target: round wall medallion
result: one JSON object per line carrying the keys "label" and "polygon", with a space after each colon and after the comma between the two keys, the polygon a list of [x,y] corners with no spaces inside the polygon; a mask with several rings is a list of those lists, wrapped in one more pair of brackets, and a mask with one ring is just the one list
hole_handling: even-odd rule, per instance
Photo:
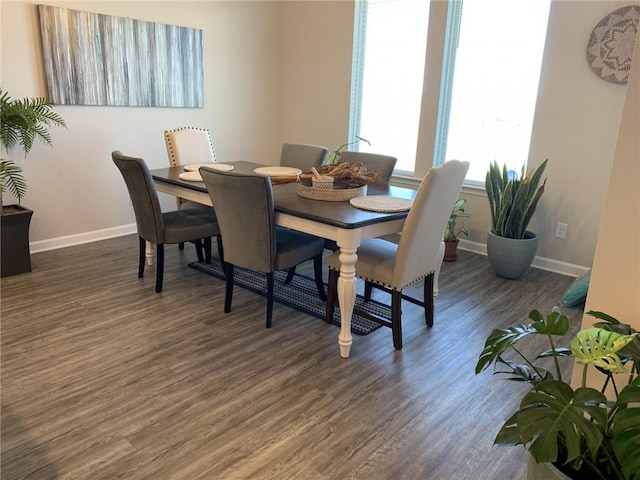
{"label": "round wall medallion", "polygon": [[640,17],[640,6],[632,5],[615,10],[602,19],[595,27],[590,36],[586,52],[588,62],[593,72],[602,79],[614,83],[627,83]]}

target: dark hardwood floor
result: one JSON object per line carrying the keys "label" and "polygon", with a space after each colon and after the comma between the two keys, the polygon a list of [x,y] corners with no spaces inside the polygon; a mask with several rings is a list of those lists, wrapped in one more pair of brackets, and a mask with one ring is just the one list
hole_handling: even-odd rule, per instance
{"label": "dark hardwood floor", "polygon": [[[493,447],[494,435],[518,402],[524,385],[497,379],[489,372],[476,376],[473,367],[491,329],[525,321],[529,309],[551,310],[573,279],[532,268],[516,282],[496,278],[485,257],[461,251],[457,262],[443,264],[433,329],[426,329],[420,307],[403,303],[404,350],[393,350],[390,328],[382,328],[367,336],[355,336],[350,359],[340,359],[337,342],[338,328],[276,303],[273,329],[264,329],[265,299],[236,287],[232,313],[223,314],[224,283],[186,267],[196,256],[190,245],[182,253],[174,246],[167,247],[164,292],[154,293],[154,267],[147,267],[145,279],[137,279],[137,236],[127,236],[33,255],[33,273],[1,279],[1,479],[6,480],[31,479],[297,479],[308,480],[345,479],[524,480],[526,452],[522,448]],[[577,331],[583,311],[565,308]]]}

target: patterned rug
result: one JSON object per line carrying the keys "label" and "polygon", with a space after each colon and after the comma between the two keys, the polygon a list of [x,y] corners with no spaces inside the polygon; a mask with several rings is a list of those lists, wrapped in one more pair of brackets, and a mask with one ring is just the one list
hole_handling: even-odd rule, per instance
{"label": "patterned rug", "polygon": [[[297,273],[289,285],[285,285],[286,272],[276,271],[274,275],[274,301],[291,307],[309,314],[324,321],[325,311],[325,302],[320,301],[314,279]],[[266,275],[237,267],[234,271],[234,281],[236,285],[266,297]],[[366,335],[381,327],[381,325],[354,314],[352,317],[351,328],[352,333],[360,335]],[[218,258],[213,256],[211,265],[204,262],[190,262],[189,267],[204,273],[221,279],[225,278]],[[390,307],[374,300],[365,303],[362,295],[357,295],[356,306],[364,310],[369,311],[385,318],[390,318]],[[333,324],[340,326],[340,311],[337,307],[334,312]]]}

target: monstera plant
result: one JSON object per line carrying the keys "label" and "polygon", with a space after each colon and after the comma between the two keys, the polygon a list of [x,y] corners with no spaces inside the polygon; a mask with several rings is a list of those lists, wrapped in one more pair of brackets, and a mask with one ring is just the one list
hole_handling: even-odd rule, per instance
{"label": "monstera plant", "polygon": [[[524,394],[518,409],[502,426],[495,440],[497,445],[523,445],[537,463],[551,463],[571,479],[622,480],[640,480],[640,337],[635,329],[602,312],[592,311],[586,312],[600,321],[592,327],[578,332],[573,338],[569,347],[560,347],[557,341],[569,331],[569,320],[556,308],[545,317],[537,310],[530,311],[529,318],[533,323],[494,330],[487,339],[475,369],[476,375],[493,364],[496,374],[506,375],[508,379],[530,383],[533,387]],[[561,375],[560,362],[567,358],[572,358],[584,368],[580,386],[575,388]],[[549,341],[549,348],[532,357],[527,354],[526,338],[543,337]],[[603,375],[602,389],[587,387],[587,371],[593,367]]]}

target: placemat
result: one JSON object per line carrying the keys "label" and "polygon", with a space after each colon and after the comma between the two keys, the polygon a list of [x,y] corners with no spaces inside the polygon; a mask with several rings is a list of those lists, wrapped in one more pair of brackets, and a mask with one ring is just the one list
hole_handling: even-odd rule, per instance
{"label": "placemat", "polygon": [[256,174],[257,173],[270,176],[275,175],[298,175],[302,173],[301,169],[293,167],[279,166],[266,166],[264,167],[259,167],[253,170]]}
{"label": "placemat", "polygon": [[200,171],[186,171],[188,172],[183,172],[178,175],[181,180],[190,181],[203,182],[203,180],[199,172]]}
{"label": "placemat", "polygon": [[215,163],[209,162],[207,163],[197,163],[185,165],[183,167],[185,171],[198,171],[202,165],[203,166],[216,170],[229,171],[234,169],[234,165],[227,164],[221,163]]}
{"label": "placemat", "polygon": [[413,202],[412,200],[384,195],[372,195],[368,196],[357,197],[350,199],[351,205],[364,210],[389,213],[390,212],[398,212],[410,210]]}

